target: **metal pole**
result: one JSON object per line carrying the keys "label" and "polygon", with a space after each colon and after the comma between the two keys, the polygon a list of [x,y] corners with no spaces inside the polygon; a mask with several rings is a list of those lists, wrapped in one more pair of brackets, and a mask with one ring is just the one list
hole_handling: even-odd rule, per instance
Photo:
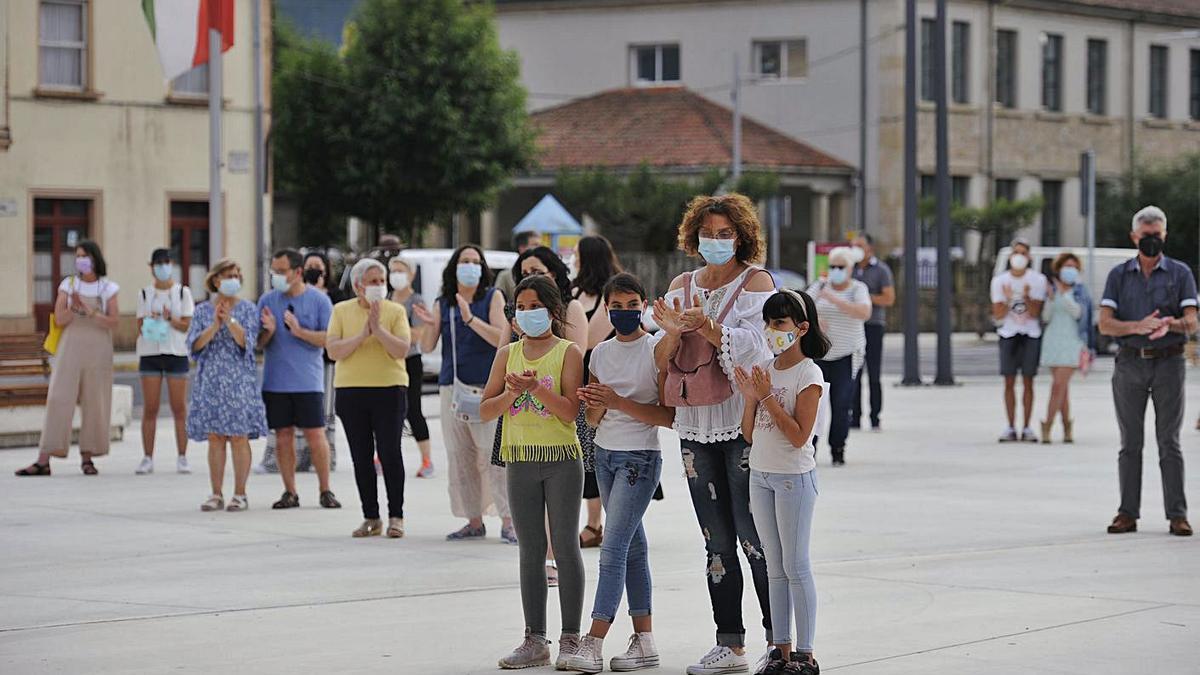
{"label": "metal pole", "polygon": [[253,34],[253,81],[255,105],[254,122],[254,188],[253,192],[255,219],[255,248],[257,292],[261,294],[266,288],[266,251],[268,235],[266,231],[263,199],[265,194],[266,170],[263,125],[264,106],[263,101],[263,69],[261,27],[262,17],[261,10],[262,0],[252,0]]}
{"label": "metal pole", "polygon": [[783,206],[783,198],[776,196],[769,198],[768,207],[770,238],[769,252],[770,262],[772,269],[780,269],[780,252],[782,247],[781,236],[781,226]]}
{"label": "metal pole", "polygon": [[937,0],[936,29],[934,40],[934,80],[936,111],[937,209],[937,369],[935,385],[954,385],[951,342],[952,324],[951,310],[953,299],[953,283],[950,255],[951,236],[950,217],[951,188],[949,175],[948,136],[947,65],[946,33],[947,29],[946,0]]}
{"label": "metal pole", "polygon": [[733,104],[732,155],[731,175],[735,184],[731,187],[736,190],[736,181],[740,178],[742,171],[742,135],[740,89],[740,65],[739,54],[735,49],[733,61],[733,72],[732,99]]}
{"label": "metal pole", "polygon": [[209,29],[209,94],[208,98],[209,110],[209,231],[209,256],[210,264],[224,256],[224,236],[221,173],[222,126],[221,121],[222,83],[222,37],[220,31],[214,28]]}
{"label": "metal pole", "polygon": [[1095,261],[1096,233],[1096,158],[1094,149],[1088,149],[1087,154],[1087,221],[1088,271],[1088,290],[1095,289],[1096,274]]}
{"label": "metal pole", "polygon": [[859,141],[859,154],[857,208],[857,218],[856,229],[861,233],[866,232],[867,174],[867,134],[868,114],[867,105],[868,83],[867,76],[868,58],[867,54],[868,44],[868,0],[860,0],[860,83],[859,116],[860,120]]}
{"label": "metal pole", "polygon": [[917,250],[919,243],[917,225],[917,168],[916,157],[917,135],[916,75],[917,27],[916,0],[906,0],[905,75],[904,181],[904,302],[903,306],[904,354],[904,369],[902,385],[921,385],[919,349]]}

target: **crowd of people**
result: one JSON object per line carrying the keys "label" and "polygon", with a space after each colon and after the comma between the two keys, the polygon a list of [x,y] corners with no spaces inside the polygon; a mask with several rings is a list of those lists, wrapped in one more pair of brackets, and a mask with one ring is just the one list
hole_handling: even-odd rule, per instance
{"label": "crowd of people", "polygon": [[[816,598],[809,548],[818,491],[816,447],[824,439],[833,466],[843,465],[851,428],[881,428],[880,366],[884,312],[895,300],[891,271],[875,256],[869,236],[829,252],[828,273],[804,291],[781,289],[760,265],[766,252],[754,203],[741,194],[693,198],[678,227],[678,247],[704,264],[673,279],[666,294],[655,299],[620,263],[604,237],[584,237],[566,261],[533,234],[520,237],[516,264],[495,277],[480,247],[469,243],[453,251],[431,305],[412,287],[414,269],[399,256],[363,257],[349,269],[350,295],[338,297],[328,258],[284,248],[270,260],[270,289],[255,303],[242,298],[242,267],[229,257],[213,263],[203,284],[209,299],[199,303],[173,277],[169,250],[150,254],[152,283],[138,293],[139,367],[145,401],[139,474],[152,473],[158,407],[165,379],[174,422],[178,472],[188,472],[187,441],[207,442],[211,490],[201,510],[245,511],[251,440],[274,434],[273,456],[285,490],[272,509],[297,508],[297,440],[302,438],[318,478],[320,507],[341,508],[330,487],[332,409],[346,434],[363,517],[352,537],[404,537],[405,466],[400,441],[406,420],[421,452],[419,478],[433,475],[429,429],[421,410],[422,354],[441,348],[438,390],[451,513],[465,522],[447,541],[486,538],[485,516],[500,519],[499,539],[517,546],[524,637],[498,664],[505,670],[548,665],[547,587],[557,585],[562,629],[555,666],[588,674],[604,670],[604,646],[624,594],[634,630],[626,649],[607,663],[613,671],[639,670],[660,664],[652,627],[652,586],[644,514],[661,492],[660,427],[679,435],[686,481],[702,539],[716,641],[687,671],[691,675],[748,671],[742,556],[756,594],[767,649],[754,673],[813,675]],[[1196,329],[1196,283],[1185,265],[1161,255],[1167,217],[1152,207],[1134,216],[1132,236],[1139,255],[1108,274],[1098,325],[1121,344],[1112,386],[1121,433],[1121,506],[1109,532],[1135,531],[1139,515],[1143,420],[1147,399],[1154,401],[1169,531],[1189,535],[1178,432],[1182,422],[1183,343]],[[1092,357],[1091,299],[1080,281],[1081,261],[1069,253],[1054,259],[1052,283],[1030,266],[1030,245],[1017,239],[1007,271],[992,282],[1008,422],[1001,441],[1037,440],[1032,428],[1033,380],[1040,365],[1051,368],[1054,380],[1041,438],[1048,443],[1056,418],[1071,442],[1069,380]],[[50,457],[66,457],[76,401],[83,411],[79,442],[83,473],[96,475],[95,457],[107,454],[114,326],[118,319],[117,291],[97,245],[85,240],[76,249],[76,273],[60,284],[53,317],[61,330],[38,459],[17,475],[50,475]],[[582,624],[586,573],[580,548],[601,548],[590,626]],[[1016,431],[1015,378],[1024,376],[1023,429]],[[234,460],[233,496],[224,498],[226,456]],[[383,475],[388,521],[381,518],[377,479]],[[869,409],[861,406],[862,377],[869,379]],[[587,525],[579,532],[581,504],[587,504]],[[263,353],[262,381],[258,382],[257,350]]]}

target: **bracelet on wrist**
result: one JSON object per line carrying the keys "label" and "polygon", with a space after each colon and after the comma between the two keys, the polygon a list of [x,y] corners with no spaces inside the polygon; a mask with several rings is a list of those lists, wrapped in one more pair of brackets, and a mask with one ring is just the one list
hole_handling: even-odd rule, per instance
{"label": "bracelet on wrist", "polygon": [[474,321],[476,317],[472,315],[465,321],[464,325],[468,325],[468,326]]}
{"label": "bracelet on wrist", "polygon": [[774,396],[770,393],[765,396],[760,399],[759,399],[758,403],[761,404],[765,401],[769,400]]}

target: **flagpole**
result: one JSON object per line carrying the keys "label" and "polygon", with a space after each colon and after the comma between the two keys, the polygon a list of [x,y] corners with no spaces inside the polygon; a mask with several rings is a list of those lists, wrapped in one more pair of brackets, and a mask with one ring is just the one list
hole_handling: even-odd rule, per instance
{"label": "flagpole", "polygon": [[224,256],[224,242],[223,211],[221,181],[221,157],[222,139],[221,118],[222,96],[222,35],[218,28],[209,28],[209,94],[208,98],[209,118],[209,265]]}

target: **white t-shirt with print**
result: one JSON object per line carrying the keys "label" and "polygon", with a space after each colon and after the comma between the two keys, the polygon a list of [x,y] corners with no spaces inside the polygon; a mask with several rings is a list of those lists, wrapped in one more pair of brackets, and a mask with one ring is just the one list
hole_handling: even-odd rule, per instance
{"label": "white t-shirt with print", "polygon": [[823,430],[824,422],[828,417],[828,390],[822,371],[812,359],[807,358],[786,370],[778,370],[774,361],[767,366],[770,375],[772,395],[780,404],[790,417],[794,416],[797,398],[801,392],[814,385],[821,387],[821,392],[816,421],[803,447],[796,448],[780,430],[764,405],[759,405],[756,413],[749,464],[751,469],[766,473],[802,474],[812,470],[816,467],[813,437]]}
{"label": "white t-shirt with print", "polygon": [[[646,334],[631,342],[623,342],[614,337],[600,343],[593,349],[590,360],[590,370],[596,380],[610,387],[619,395],[639,403],[654,404],[658,402],[658,372],[654,358],[654,347],[659,338]],[[607,450],[616,451],[659,450],[658,427],[640,421],[621,411],[607,410],[596,432],[594,444]]]}
{"label": "white t-shirt with print", "polygon": [[87,282],[76,276],[68,276],[62,280],[58,288],[59,291],[68,294],[77,293],[83,298],[100,299],[103,308],[107,308],[107,303],[119,290],[119,285],[105,277],[92,282]]}
{"label": "white t-shirt with print", "polygon": [[[172,318],[192,317],[194,313],[194,302],[190,290],[186,286],[176,283],[170,289],[159,289],[152,285],[141,289],[138,295],[137,318],[161,317],[164,309],[168,309]],[[168,327],[168,336],[166,341],[160,342],[148,340],[139,333],[136,346],[138,356],[170,355],[187,356],[186,333],[177,330],[173,327]]]}
{"label": "white t-shirt with print", "polygon": [[[990,290],[992,303],[1007,303],[1008,311],[1001,323],[997,328],[997,334],[1004,339],[1020,334],[1035,338],[1042,336],[1042,329],[1040,319],[1029,314],[1028,301],[1045,301],[1047,294],[1047,281],[1045,276],[1035,271],[1027,269],[1025,273],[1018,277],[1007,271],[993,278]],[[1005,287],[1011,289],[1012,299],[1005,299]]]}

